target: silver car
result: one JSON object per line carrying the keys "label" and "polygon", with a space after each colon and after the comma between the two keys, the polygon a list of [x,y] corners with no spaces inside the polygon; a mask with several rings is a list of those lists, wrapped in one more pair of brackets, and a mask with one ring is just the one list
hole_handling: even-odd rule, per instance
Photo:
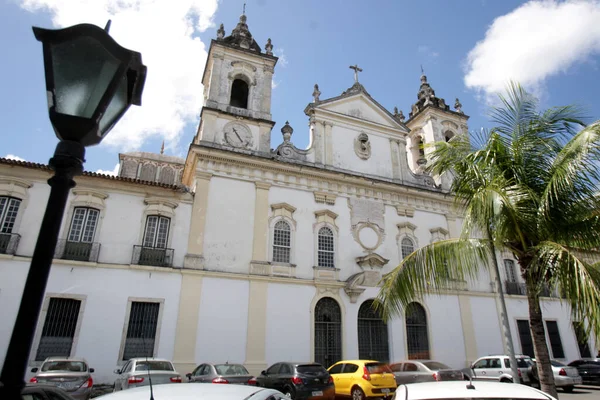
{"label": "silver car", "polygon": [[[582,379],[576,367],[568,366],[556,360],[550,360],[556,387],[561,388],[566,392],[569,393],[573,391],[575,385],[582,385]],[[531,370],[532,381],[539,385],[537,366],[537,364],[533,358],[534,364]]]}
{"label": "silver car", "polygon": [[168,383],[182,383],[181,375],[176,371],[171,361],[165,359],[151,358],[132,358],[120,369],[114,371],[118,376],[114,384],[114,391],[118,391],[141,386],[148,386],[151,380],[153,385]]}
{"label": "silver car", "polygon": [[30,383],[35,384],[43,384],[55,386],[60,388],[67,392],[70,396],[77,400],[85,400],[89,399],[92,393],[93,385],[93,380],[91,374],[95,369],[89,368],[86,359],[58,357],[50,357],[43,362],[40,368],[32,368],[30,371],[37,374],[31,378]]}
{"label": "silver car", "polygon": [[437,361],[427,360],[409,360],[395,363],[389,365],[395,377],[397,385],[405,384],[409,383],[428,382],[456,380],[464,380],[464,376],[462,372]]}
{"label": "silver car", "polygon": [[223,364],[210,364],[206,363],[198,366],[192,373],[186,374],[187,378],[191,382],[216,383],[225,384],[229,383],[233,384],[256,385],[256,380],[242,364],[231,364],[227,363]]}

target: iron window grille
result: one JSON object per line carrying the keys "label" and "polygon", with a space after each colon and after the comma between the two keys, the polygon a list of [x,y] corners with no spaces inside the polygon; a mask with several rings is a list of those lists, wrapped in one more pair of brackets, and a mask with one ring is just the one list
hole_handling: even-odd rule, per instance
{"label": "iron window grille", "polygon": [[513,260],[505,259],[504,264],[506,276],[508,282],[517,282],[515,267],[514,261]]}
{"label": "iron window grille", "polygon": [[406,237],[402,239],[401,244],[402,259],[406,258],[409,255],[414,251],[414,244],[413,242],[410,238]]}
{"label": "iron window grille", "polygon": [[407,337],[408,359],[417,359],[426,360],[430,359],[430,355],[428,335],[428,328],[426,312],[420,304],[416,303],[410,303],[407,307],[405,311]]}
{"label": "iron window grille", "polygon": [[321,227],[318,233],[318,266],[320,267],[335,268],[335,257],[334,236],[333,232],[330,228],[326,227]]}
{"label": "iron window grille", "polygon": [[156,215],[151,215],[147,217],[142,243],[142,246],[134,246],[134,250],[132,260],[132,264],[159,266],[163,266],[167,267],[172,266],[172,262],[174,250],[167,247],[170,225],[170,218]]}
{"label": "iron window grille", "polygon": [[75,207],[73,213],[73,215],[67,239],[58,241],[55,256],[57,258],[81,261],[91,261],[96,262],[99,254],[100,244],[93,242],[97,225],[99,218],[99,210],[93,208],[83,207]]}
{"label": "iron window grille", "polygon": [[546,327],[546,331],[547,331],[553,358],[557,359],[561,359],[565,358],[564,352],[560,335],[557,322],[555,321],[545,321]]}
{"label": "iron window grille", "polygon": [[573,321],[573,326],[578,345],[579,352],[581,358],[591,358],[591,353],[589,345],[588,340],[583,323],[579,321]]}
{"label": "iron window grille", "polygon": [[531,357],[535,357],[534,352],[533,343],[530,328],[528,320],[517,320],[517,328],[521,345],[521,353]]}
{"label": "iron window grille", "polygon": [[315,306],[314,327],[315,331],[314,340],[314,360],[327,368],[342,359],[342,354],[341,347],[342,343],[341,330],[341,310],[338,303],[332,298],[325,297],[319,300]]}
{"label": "iron window grille", "polygon": [[526,295],[526,284],[522,283],[507,281],[505,281],[505,292],[506,294],[515,295]]}
{"label": "iron window grille", "polygon": [[387,325],[383,320],[379,311],[375,309],[373,300],[367,300],[360,306],[358,314],[358,329],[359,359],[377,360],[385,363],[389,363],[389,352],[388,329]]}
{"label": "iron window grille", "polygon": [[20,234],[10,233],[0,233],[0,254],[8,254],[12,255],[16,254],[16,252],[20,238]]}
{"label": "iron window grille", "polygon": [[274,225],[273,244],[273,262],[290,263],[291,241],[291,231],[290,227],[288,223],[284,221],[279,221]]}
{"label": "iron window grille", "polygon": [[15,254],[19,242],[20,236],[12,233],[21,202],[21,200],[16,198],[5,196],[0,196],[0,253],[9,254]]}
{"label": "iron window grille", "polygon": [[160,307],[160,303],[154,302],[131,302],[130,312],[122,360],[127,360],[137,357],[154,357],[155,340],[158,322],[158,318]]}
{"label": "iron window grille", "polygon": [[42,361],[51,356],[57,356],[70,357],[74,338],[81,304],[80,300],[65,298],[50,298],[48,309],[44,323],[40,340],[37,350],[35,360]]}

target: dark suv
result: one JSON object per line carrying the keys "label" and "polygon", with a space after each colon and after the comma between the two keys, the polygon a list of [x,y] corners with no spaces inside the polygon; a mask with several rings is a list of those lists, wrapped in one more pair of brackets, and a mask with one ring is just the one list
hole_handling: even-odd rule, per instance
{"label": "dark suv", "polygon": [[335,396],[335,390],[333,380],[327,371],[321,364],[315,363],[303,363],[282,362],[274,364],[266,370],[261,372],[261,375],[256,378],[257,385],[262,387],[275,389],[282,392],[292,399],[334,400]]}

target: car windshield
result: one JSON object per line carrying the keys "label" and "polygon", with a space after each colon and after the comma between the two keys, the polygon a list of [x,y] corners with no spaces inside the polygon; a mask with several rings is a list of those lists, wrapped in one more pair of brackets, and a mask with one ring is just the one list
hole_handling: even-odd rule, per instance
{"label": "car windshield", "polygon": [[85,363],[80,361],[49,361],[44,363],[41,369],[42,373],[43,372],[63,371],[68,372],[83,372],[87,371],[87,367]]}
{"label": "car windshield", "polygon": [[374,374],[391,373],[391,371],[387,364],[381,363],[366,363],[365,366],[367,369],[369,373]]}
{"label": "car windshield", "polygon": [[326,372],[325,368],[321,365],[315,364],[311,365],[299,365],[295,368],[299,374],[307,374],[314,375],[326,373]]}
{"label": "car windshield", "polygon": [[551,365],[555,367],[562,367],[566,366],[566,365],[560,362],[555,360],[551,360]]}
{"label": "car windshield", "polygon": [[[520,368],[528,368],[533,365],[533,360],[532,362],[530,358],[526,358],[520,357],[522,358],[517,357],[517,366]],[[506,368],[511,368],[510,359],[506,358],[508,359],[505,359],[505,364]]]}
{"label": "car windshield", "polygon": [[171,363],[167,361],[138,361],[136,364],[135,371],[149,371],[147,370],[156,371],[175,371]]}
{"label": "car windshield", "polygon": [[433,361],[429,361],[427,362],[423,362],[424,365],[431,370],[451,369],[450,367],[442,363],[437,362]]}
{"label": "car windshield", "polygon": [[218,375],[250,375],[246,368],[242,365],[236,364],[219,364],[214,366],[216,370]]}

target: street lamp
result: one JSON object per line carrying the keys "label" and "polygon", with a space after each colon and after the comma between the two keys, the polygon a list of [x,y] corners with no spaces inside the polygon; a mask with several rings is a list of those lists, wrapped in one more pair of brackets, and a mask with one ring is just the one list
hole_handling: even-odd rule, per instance
{"label": "street lamp", "polygon": [[58,30],[50,30],[33,27],[34,36],[43,44],[43,52],[49,117],[59,142],[49,165],[56,173],[48,180],[51,190],[26,281],[20,305],[0,378],[0,398],[8,400],[21,400],[24,376],[53,258],[61,223],[70,189],[75,186],[74,177],[82,173],[86,146],[99,144],[105,136],[125,113],[131,104],[140,105],[146,74],[146,66],[142,65],[141,54],[121,47],[108,33],[110,20],[105,29],[89,24],[82,24]]}

